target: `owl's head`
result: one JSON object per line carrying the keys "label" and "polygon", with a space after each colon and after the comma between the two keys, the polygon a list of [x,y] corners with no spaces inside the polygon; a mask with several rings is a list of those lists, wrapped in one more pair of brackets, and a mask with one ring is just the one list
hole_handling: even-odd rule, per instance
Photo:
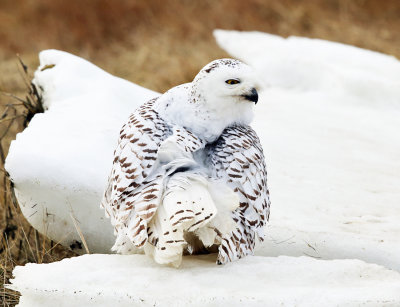
{"label": "owl's head", "polygon": [[193,81],[193,95],[194,103],[198,102],[203,103],[208,111],[219,114],[222,120],[226,120],[228,125],[235,123],[249,124],[253,116],[253,107],[258,101],[258,94],[259,84],[254,70],[249,66],[237,60],[231,59],[220,59],[207,64],[196,76]]}

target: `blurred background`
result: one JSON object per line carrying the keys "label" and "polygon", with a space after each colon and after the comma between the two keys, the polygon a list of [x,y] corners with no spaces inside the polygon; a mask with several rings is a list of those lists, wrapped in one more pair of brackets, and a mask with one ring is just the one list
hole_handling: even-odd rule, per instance
{"label": "blurred background", "polygon": [[[37,54],[40,50],[53,48],[71,52],[90,61],[111,73],[161,93],[175,85],[191,81],[198,70],[213,59],[227,56],[215,43],[212,33],[214,28],[269,32],[286,37],[292,35],[331,40],[386,53],[400,58],[400,1],[396,0],[228,0],[212,1],[176,0],[172,1],[158,0],[144,1],[136,0],[93,0],[89,1],[33,0],[0,0],[0,92],[0,116],[6,109],[6,105],[17,101],[4,93],[9,93],[24,98],[29,80],[38,64]],[[14,265],[29,262],[49,262],[73,255],[73,252],[47,240],[29,227],[16,206],[12,202],[12,192],[4,177],[4,167],[1,163],[0,204],[0,231],[2,235],[0,250],[1,259],[0,264],[1,284],[7,281]],[[23,127],[23,117],[12,122],[0,117],[0,157],[3,162],[10,142]],[[17,303],[18,295],[1,287],[0,299],[3,307]],[[20,56],[28,68],[26,76],[15,54]]]}
{"label": "blurred background", "polygon": [[112,73],[157,91],[164,91],[172,86],[191,80],[198,69],[211,60],[226,55],[216,46],[211,31],[216,28],[243,30],[256,30],[285,36],[294,35],[325,39],[345,43],[394,55],[400,56],[400,0],[249,0],[243,1],[229,0],[211,1],[175,0],[171,1],[155,0],[150,1],[120,0],[63,1],[59,0],[0,0],[0,89],[11,91],[18,90],[12,77],[15,70],[15,54],[19,53],[25,62],[33,69],[37,63],[37,54],[41,49],[55,48],[74,53],[91,61]]}

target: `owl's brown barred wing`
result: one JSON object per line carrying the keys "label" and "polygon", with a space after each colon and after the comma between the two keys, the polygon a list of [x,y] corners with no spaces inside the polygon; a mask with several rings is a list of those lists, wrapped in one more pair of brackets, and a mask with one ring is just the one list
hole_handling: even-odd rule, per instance
{"label": "owl's brown barred wing", "polygon": [[263,229],[269,218],[269,210],[270,206],[269,191],[267,185],[267,175],[263,152],[259,139],[254,130],[249,126],[240,126],[238,125],[227,128],[216,142],[208,147],[208,156],[212,169],[212,176],[225,180],[228,186],[232,188],[234,192],[238,194],[240,201],[240,207],[233,212],[233,217],[237,225],[237,229],[228,236],[223,238],[219,250],[219,263],[226,263],[253,253],[256,236],[263,241],[264,234]]}
{"label": "owl's brown barred wing", "polygon": [[113,166],[102,204],[114,227],[117,238],[113,250],[123,253],[132,253],[132,244],[137,247],[142,247],[147,242],[149,235],[149,223],[154,216],[162,201],[166,180],[174,172],[196,165],[191,153],[205,147],[205,143],[183,127],[172,127],[163,120],[153,108],[156,98],[143,105],[134,112],[120,132],[119,142],[114,154]]}
{"label": "owl's brown barred wing", "polygon": [[118,145],[114,153],[113,165],[106,190],[101,204],[110,218],[117,236],[117,243],[122,242],[125,235],[132,236],[128,238],[137,246],[142,246],[147,238],[147,223],[155,213],[160,201],[162,190],[162,176],[157,169],[157,153],[160,145],[172,132],[170,128],[158,115],[152,108],[156,98],[139,107],[130,117],[128,121],[121,129]]}

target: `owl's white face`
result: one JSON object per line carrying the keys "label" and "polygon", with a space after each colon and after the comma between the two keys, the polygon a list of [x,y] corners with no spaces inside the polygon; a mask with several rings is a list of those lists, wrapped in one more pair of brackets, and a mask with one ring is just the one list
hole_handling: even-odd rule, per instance
{"label": "owl's white face", "polygon": [[249,124],[253,116],[253,108],[258,100],[258,92],[259,86],[253,69],[247,65],[239,61],[231,59],[220,59],[212,62],[205,66],[194,79],[193,84],[195,91],[195,97],[200,102],[204,104],[206,111],[213,113],[216,117],[220,119],[226,127],[234,123]]}
{"label": "owl's white face", "polygon": [[173,124],[182,126],[192,131],[199,137],[211,142],[219,137],[225,128],[234,124],[249,124],[253,117],[253,109],[258,100],[258,95],[257,90],[259,87],[255,73],[251,67],[237,60],[229,59],[220,59],[212,62],[207,65],[199,72],[191,83],[184,84],[171,89],[160,97],[155,108],[162,118]]}

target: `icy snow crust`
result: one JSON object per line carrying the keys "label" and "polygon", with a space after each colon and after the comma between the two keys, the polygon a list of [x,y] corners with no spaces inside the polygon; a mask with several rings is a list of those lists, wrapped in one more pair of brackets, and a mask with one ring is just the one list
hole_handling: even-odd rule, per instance
{"label": "icy snow crust", "polygon": [[149,258],[143,255],[86,255],[50,264],[28,264],[24,267],[17,267],[14,272],[13,288],[24,291],[18,307],[55,306],[61,307],[78,306],[255,306],[358,306],[394,306],[400,304],[400,274],[377,265],[364,263],[358,260],[334,260],[330,261],[316,260],[309,257],[248,257],[240,261],[223,266],[215,266],[215,256],[185,257],[182,267],[178,269],[157,265]]}
{"label": "icy snow crust", "polygon": [[[400,62],[393,57],[332,42],[295,37],[285,38],[256,32],[215,31],[218,44],[232,55],[255,67],[265,88],[256,107],[256,116],[253,126],[261,138],[268,165],[268,181],[272,199],[271,216],[265,243],[257,250],[258,257],[250,257],[224,267],[217,267],[208,257],[188,257],[179,271],[159,266],[143,256],[95,255],[85,256],[47,265],[29,265],[16,268],[13,287],[23,293],[20,306],[50,306],[66,304],[80,306],[98,301],[98,306],[125,305],[129,303],[179,305],[211,303],[217,305],[275,305],[279,303],[312,306],[341,305],[400,305],[399,273],[387,269],[400,270],[400,76]],[[28,128],[12,143],[5,167],[15,183],[17,196],[23,213],[35,228],[67,246],[81,240],[71,217],[72,213],[92,252],[109,253],[114,240],[113,231],[99,204],[109,171],[120,127],[135,107],[158,94],[108,74],[82,59],[60,51],[48,50],[40,54],[41,65],[35,75],[35,83],[43,88],[47,111],[34,117]],[[306,257],[272,257],[281,255],[294,256],[310,256],[323,259],[357,259],[381,265],[386,268],[356,260],[317,260]],[[53,68],[40,70],[50,64],[56,64]]]}

